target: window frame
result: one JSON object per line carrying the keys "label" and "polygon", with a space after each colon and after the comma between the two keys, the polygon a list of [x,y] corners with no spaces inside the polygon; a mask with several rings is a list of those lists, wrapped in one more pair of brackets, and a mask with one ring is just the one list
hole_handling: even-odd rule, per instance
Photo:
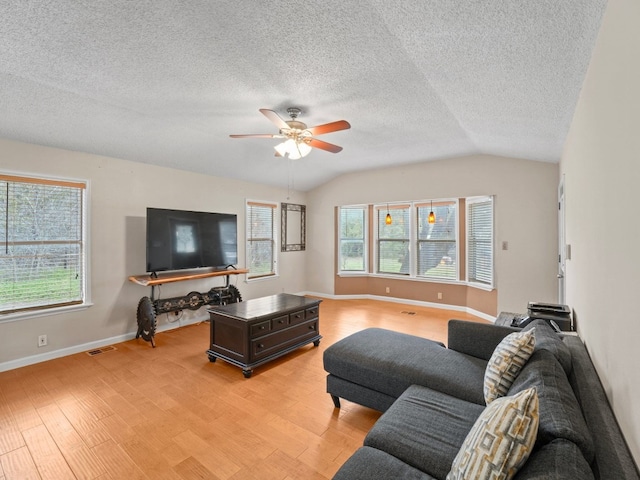
{"label": "window frame", "polygon": [[[49,316],[72,311],[82,310],[92,306],[91,297],[91,251],[90,247],[91,243],[89,234],[90,230],[90,181],[85,179],[49,176],[41,176],[24,173],[1,171],[0,176],[0,181],[10,183],[22,183],[38,185],[68,187],[78,189],[80,194],[79,219],[81,223],[79,228],[80,238],[77,242],[79,249],[79,257],[81,277],[79,288],[81,299],[65,301],[54,304],[44,304],[12,309],[0,314],[0,323],[4,322],[36,317]],[[6,242],[2,241],[3,249]]]}
{"label": "window frame", "polygon": [[[495,259],[496,255],[495,234],[495,196],[491,195],[485,195],[483,196],[469,197],[465,199],[466,207],[466,223],[465,227],[466,245],[466,256],[465,260],[466,264],[465,271],[467,284],[474,287],[486,290],[494,290],[496,281],[495,278]],[[491,212],[491,237],[490,241],[491,249],[491,258],[490,262],[491,274],[491,282],[486,282],[480,281],[476,278],[471,276],[471,257],[474,243],[472,239],[471,230],[472,214],[471,210],[472,206],[481,203],[488,203],[490,204]]]}
{"label": "window frame", "polygon": [[[246,281],[248,282],[273,278],[278,277],[278,257],[279,251],[278,234],[279,228],[277,219],[279,218],[278,211],[279,205],[277,202],[247,199],[245,203],[245,230],[246,234],[245,243],[245,257],[246,267],[249,271],[246,276]],[[272,259],[270,272],[266,273],[252,274],[251,271],[252,264],[251,259],[252,248],[250,243],[254,241],[271,241]],[[267,237],[252,237],[252,226],[250,208],[254,207],[271,208],[271,238]]]}
{"label": "window frame", "polygon": [[[401,202],[390,204],[377,204],[373,206],[374,222],[373,246],[374,254],[374,266],[373,271],[375,275],[403,278],[415,278],[412,249],[413,239],[415,235],[414,230],[414,219],[413,204],[409,202]],[[381,242],[401,242],[406,243],[409,256],[409,271],[405,273],[399,272],[381,271],[380,250],[380,246]],[[394,216],[391,212],[395,210],[407,210],[408,234],[407,238],[398,238],[388,237],[380,238],[381,214],[386,217],[387,212],[391,213],[392,221]]]}
{"label": "window frame", "polygon": [[[415,243],[415,257],[411,260],[415,268],[415,278],[439,282],[460,282],[460,264],[459,260],[453,263],[454,278],[443,276],[419,275],[420,247],[421,243],[428,244],[447,243],[453,241],[455,247],[456,259],[459,259],[460,247],[460,203],[458,199],[452,198],[444,198],[431,200],[429,202],[423,201],[413,203],[413,208],[415,216],[415,234],[413,239]],[[424,207],[430,211],[433,209],[434,213],[438,207],[447,207],[451,206],[455,209],[454,236],[454,240],[426,239],[420,239],[419,225],[420,219],[419,210]],[[436,223],[439,221],[440,215],[436,214]]]}
{"label": "window frame", "polygon": [[[337,267],[338,275],[362,275],[369,274],[369,250],[368,246],[369,242],[369,205],[347,205],[338,207],[337,238],[337,245],[338,251],[336,256],[338,263]],[[358,210],[362,210],[363,220],[363,235],[361,241],[362,241],[363,255],[363,270],[343,270],[341,267],[343,263],[342,254],[342,249],[343,241],[355,242],[353,239],[346,238],[342,238],[342,209]]]}

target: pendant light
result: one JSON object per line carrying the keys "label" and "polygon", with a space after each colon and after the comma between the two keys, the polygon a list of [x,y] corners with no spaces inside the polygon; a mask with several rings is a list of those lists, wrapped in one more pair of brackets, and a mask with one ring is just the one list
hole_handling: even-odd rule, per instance
{"label": "pendant light", "polygon": [[385,218],[385,224],[387,225],[391,225],[392,223],[392,218],[389,212],[389,205],[387,205],[387,214]]}
{"label": "pendant light", "polygon": [[436,220],[435,213],[434,215],[433,208],[433,203],[431,200],[431,210],[428,216],[428,223],[430,224],[434,224]]}

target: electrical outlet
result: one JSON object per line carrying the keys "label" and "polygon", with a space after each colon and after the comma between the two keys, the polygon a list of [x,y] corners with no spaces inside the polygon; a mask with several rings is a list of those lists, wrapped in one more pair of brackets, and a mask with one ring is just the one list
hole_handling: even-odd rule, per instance
{"label": "electrical outlet", "polygon": [[442,300],[443,297],[441,292],[438,292],[437,294],[437,298],[440,300]]}
{"label": "electrical outlet", "polygon": [[506,250],[505,251],[509,249],[509,246],[508,241],[503,241],[502,244],[502,250]]}
{"label": "electrical outlet", "polygon": [[386,293],[390,293],[390,287],[386,287]]}
{"label": "electrical outlet", "polygon": [[47,345],[48,343],[47,335],[40,335],[38,338],[38,347],[42,347]]}

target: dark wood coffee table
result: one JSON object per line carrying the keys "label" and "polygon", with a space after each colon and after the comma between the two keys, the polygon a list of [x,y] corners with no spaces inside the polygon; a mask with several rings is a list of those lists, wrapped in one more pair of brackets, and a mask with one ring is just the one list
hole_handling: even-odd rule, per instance
{"label": "dark wood coffee table", "polygon": [[255,367],[268,362],[310,343],[318,346],[322,337],[319,333],[319,305],[322,300],[289,294],[279,294],[221,306],[209,307],[210,319],[210,347],[207,353],[210,361],[214,362],[219,358],[241,368],[246,379],[250,377]]}

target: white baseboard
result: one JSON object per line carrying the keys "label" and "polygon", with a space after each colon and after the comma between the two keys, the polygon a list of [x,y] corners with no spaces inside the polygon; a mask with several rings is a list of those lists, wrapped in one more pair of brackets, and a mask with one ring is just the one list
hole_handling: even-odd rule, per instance
{"label": "white baseboard", "polygon": [[470,308],[457,305],[452,305],[440,303],[436,303],[399,298],[367,294],[351,295],[335,295],[312,292],[303,292],[298,295],[307,295],[324,298],[328,298],[336,300],[361,299],[366,299],[390,302],[411,305],[426,307],[464,312],[481,318],[491,322],[495,322],[496,317],[487,314]]}
{"label": "white baseboard", "polygon": [[[137,332],[130,332],[125,334],[98,340],[95,341],[51,351],[18,359],[0,363],[0,372],[7,371],[23,367],[70,355],[97,349],[109,345],[120,343],[134,339]],[[200,323],[208,319],[208,315],[206,319],[195,318],[187,321],[181,321],[158,326],[155,332],[159,333],[189,325]]]}

